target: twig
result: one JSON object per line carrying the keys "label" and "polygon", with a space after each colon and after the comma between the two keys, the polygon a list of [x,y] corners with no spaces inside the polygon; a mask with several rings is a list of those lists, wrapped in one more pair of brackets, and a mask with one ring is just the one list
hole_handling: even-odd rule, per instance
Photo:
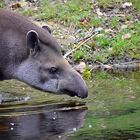
{"label": "twig", "polygon": [[75,30],[75,26],[73,22],[70,24],[70,26],[68,30],[68,35],[71,35],[75,32],[71,30]]}
{"label": "twig", "polygon": [[95,62],[101,65],[105,65],[104,64],[96,60]]}
{"label": "twig", "polygon": [[93,30],[89,32],[91,33],[83,38],[79,38],[81,39],[75,41],[74,44],[78,43],[82,41],[84,41],[92,36],[95,31]]}
{"label": "twig", "polygon": [[87,42],[93,37],[97,35],[99,33],[94,33],[96,34],[93,34],[85,40],[79,44],[76,48],[65,54],[64,57],[65,58],[78,49]]}
{"label": "twig", "polygon": [[78,40],[74,42],[74,44],[78,43],[82,41],[84,41],[91,37],[92,35],[93,34],[90,35],[85,37]]}

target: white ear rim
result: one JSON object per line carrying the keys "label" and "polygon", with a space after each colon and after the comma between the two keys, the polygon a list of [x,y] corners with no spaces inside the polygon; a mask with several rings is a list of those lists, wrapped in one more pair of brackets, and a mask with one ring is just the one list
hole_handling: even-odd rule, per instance
{"label": "white ear rim", "polygon": [[37,37],[39,36],[37,32],[38,31],[33,30],[29,30],[31,31],[28,31],[26,36],[28,36],[28,34],[32,32],[36,33]]}

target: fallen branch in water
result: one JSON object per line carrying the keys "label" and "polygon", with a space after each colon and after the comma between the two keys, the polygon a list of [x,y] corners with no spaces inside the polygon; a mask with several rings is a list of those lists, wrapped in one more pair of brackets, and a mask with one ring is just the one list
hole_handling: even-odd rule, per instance
{"label": "fallen branch in water", "polygon": [[77,47],[64,55],[64,58],[68,57],[70,54],[74,52],[87,42],[91,39],[98,34],[98,32],[96,33],[91,35],[87,37],[86,36],[86,40],[85,38],[84,41],[78,44]]}
{"label": "fallen branch in water", "polygon": [[131,71],[135,71],[140,69],[140,61],[130,61],[132,62],[127,62],[116,64],[106,64],[96,65],[91,67],[90,72],[97,71],[97,70],[102,71],[119,72]]}

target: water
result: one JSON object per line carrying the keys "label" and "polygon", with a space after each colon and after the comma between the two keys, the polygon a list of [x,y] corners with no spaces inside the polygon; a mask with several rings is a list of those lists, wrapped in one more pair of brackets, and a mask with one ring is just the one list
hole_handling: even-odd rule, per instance
{"label": "water", "polygon": [[62,96],[55,95],[51,94],[47,94],[31,88],[26,85],[16,81],[7,81],[1,82],[0,93],[0,140],[64,140],[127,140],[140,139],[140,73],[131,73],[125,74],[111,75],[104,73],[99,73],[94,76],[93,81],[88,81],[89,89],[89,97],[83,100],[78,98],[72,98],[66,95]]}

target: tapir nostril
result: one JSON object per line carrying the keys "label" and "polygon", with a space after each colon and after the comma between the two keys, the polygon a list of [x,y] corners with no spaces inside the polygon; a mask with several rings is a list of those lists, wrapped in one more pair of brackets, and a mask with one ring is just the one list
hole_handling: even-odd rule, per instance
{"label": "tapir nostril", "polygon": [[88,93],[86,94],[85,94],[79,97],[83,98],[87,98],[88,97]]}
{"label": "tapir nostril", "polygon": [[88,96],[88,91],[87,90],[85,91],[81,91],[77,96],[81,98],[87,98]]}
{"label": "tapir nostril", "polygon": [[88,91],[86,90],[81,91],[77,92],[76,91],[75,89],[74,91],[67,89],[63,89],[62,91],[63,93],[68,95],[72,97],[75,96],[79,97],[83,99],[83,98],[87,98],[88,94]]}

